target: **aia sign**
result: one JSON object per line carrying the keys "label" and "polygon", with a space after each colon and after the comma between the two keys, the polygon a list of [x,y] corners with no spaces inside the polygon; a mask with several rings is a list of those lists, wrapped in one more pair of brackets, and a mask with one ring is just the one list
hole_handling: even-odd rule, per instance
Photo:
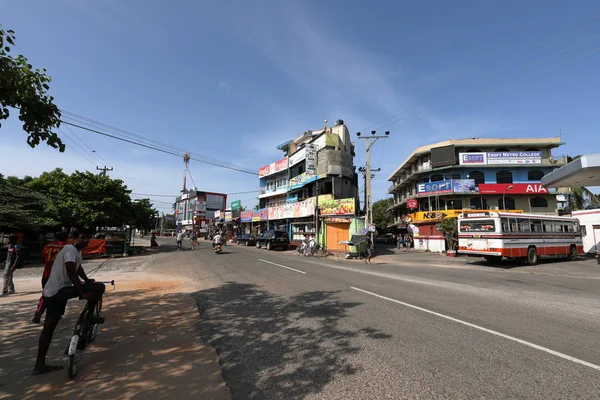
{"label": "aia sign", "polygon": [[408,199],[406,204],[408,209],[417,209],[418,207],[418,203],[417,199]]}
{"label": "aia sign", "polygon": [[517,183],[512,184],[479,184],[479,194],[498,194],[503,195],[505,192],[507,196],[513,194],[549,194],[549,191],[540,184],[536,183],[529,184]]}

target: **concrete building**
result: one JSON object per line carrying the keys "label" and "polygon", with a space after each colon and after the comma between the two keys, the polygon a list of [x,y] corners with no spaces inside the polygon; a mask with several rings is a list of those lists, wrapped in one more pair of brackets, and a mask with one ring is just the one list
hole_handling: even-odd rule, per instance
{"label": "concrete building", "polygon": [[420,147],[414,150],[402,164],[387,178],[392,182],[388,192],[394,196],[393,210],[396,225],[401,226],[405,224],[403,216],[419,211],[425,211],[421,215],[433,214],[437,219],[440,215],[457,214],[448,210],[476,209],[519,210],[526,212],[545,214],[558,214],[557,189],[548,189],[542,186],[541,178],[567,162],[563,157],[552,157],[552,150],[563,144],[559,137],[549,138],[478,138],[450,140]]}
{"label": "concrete building", "polygon": [[[289,232],[292,242],[299,241],[307,234],[315,234],[317,218],[314,211],[326,202],[339,201],[344,200],[344,206],[338,209],[348,209],[347,204],[352,201],[352,211],[338,216],[338,220],[354,215],[354,207],[358,199],[358,179],[354,164],[354,145],[351,141],[349,131],[341,119],[333,126],[314,131],[307,131],[298,137],[280,144],[277,148],[284,152],[283,158],[259,169],[259,210],[242,212],[241,222],[245,224],[245,230],[257,233],[265,229],[276,229]],[[343,224],[344,220],[337,223]]]}
{"label": "concrete building", "polygon": [[216,221],[214,212],[223,211],[227,208],[227,194],[200,191],[194,187],[176,198],[176,206],[175,213],[177,229],[192,230],[194,226],[202,233],[206,233],[206,227]]}

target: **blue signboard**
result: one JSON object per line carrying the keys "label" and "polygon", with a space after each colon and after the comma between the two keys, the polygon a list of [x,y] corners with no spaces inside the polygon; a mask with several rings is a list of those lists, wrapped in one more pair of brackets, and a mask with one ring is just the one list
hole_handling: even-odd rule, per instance
{"label": "blue signboard", "polygon": [[430,182],[417,184],[417,196],[428,196],[441,194],[452,193],[453,187],[452,180],[442,180],[444,181]]}

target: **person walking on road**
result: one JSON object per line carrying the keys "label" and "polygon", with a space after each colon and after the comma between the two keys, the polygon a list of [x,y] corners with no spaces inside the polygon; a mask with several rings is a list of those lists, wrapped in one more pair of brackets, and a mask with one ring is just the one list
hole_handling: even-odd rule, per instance
{"label": "person walking on road", "polygon": [[2,295],[11,294],[15,293],[15,289],[13,280],[13,276],[14,272],[21,262],[19,253],[20,249],[19,245],[17,243],[18,238],[16,235],[12,235],[9,237],[8,250],[3,276],[3,284]]}
{"label": "person walking on road", "polygon": [[179,231],[177,234],[176,238],[177,244],[177,248],[178,250],[182,250],[182,246],[184,235],[182,231]]}
{"label": "person walking on road", "polygon": [[[50,275],[53,264],[56,257],[62,249],[67,243],[68,232],[60,232],[55,235],[55,240],[45,246],[42,251],[42,258],[44,262],[44,268],[41,281],[42,289],[44,289]],[[46,308],[44,304],[44,298],[42,294],[39,300],[36,311],[32,320],[33,323],[39,323]]]}
{"label": "person walking on road", "polygon": [[157,237],[155,232],[153,231],[152,230],[151,237],[151,248],[155,248],[159,247],[159,246],[156,240]]}
{"label": "person walking on road", "polygon": [[364,261],[367,264],[371,264],[371,259],[373,255],[373,243],[369,235],[367,235],[366,238],[365,242],[366,244],[367,256]]}

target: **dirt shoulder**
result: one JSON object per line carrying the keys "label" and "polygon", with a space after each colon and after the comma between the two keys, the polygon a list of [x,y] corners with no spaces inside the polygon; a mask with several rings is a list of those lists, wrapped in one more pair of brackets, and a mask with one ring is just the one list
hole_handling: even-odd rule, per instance
{"label": "dirt shoulder", "polygon": [[171,277],[148,273],[111,271],[93,276],[98,280],[117,280],[116,290],[108,289],[104,298],[103,315],[107,318],[98,336],[83,356],[77,378],[71,382],[65,373],[69,358],[63,354],[84,302],[75,300],[70,301],[67,310],[56,331],[48,356],[48,364],[65,365],[65,370],[38,376],[30,376],[36,353],[41,326],[30,323],[39,296],[39,277],[24,277],[17,280],[17,294],[0,298],[0,319],[2,326],[0,333],[0,399],[73,398],[134,399],[148,398],[159,399],[191,398],[206,399],[229,399],[229,392],[222,378],[217,355],[213,348],[200,343],[193,328],[199,318],[194,298],[183,290],[182,282]]}

